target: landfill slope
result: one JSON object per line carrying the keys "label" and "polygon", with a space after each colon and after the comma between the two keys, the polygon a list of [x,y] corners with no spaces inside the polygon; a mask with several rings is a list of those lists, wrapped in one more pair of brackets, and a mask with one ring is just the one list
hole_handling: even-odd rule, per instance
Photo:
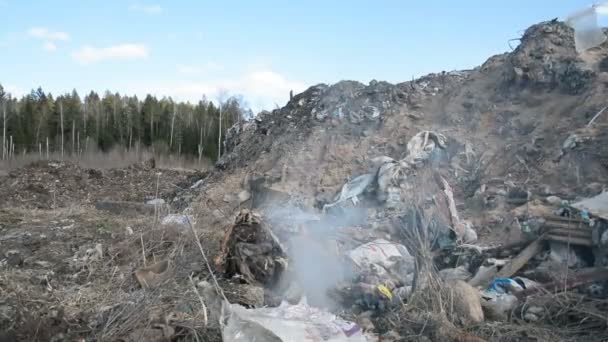
{"label": "landfill slope", "polygon": [[[588,122],[606,105],[604,95],[608,77],[608,43],[578,54],[575,48],[573,30],[562,22],[550,21],[535,25],[526,30],[518,47],[511,52],[490,57],[484,64],[471,70],[436,73],[398,84],[374,81],[366,85],[355,81],[343,81],[333,85],[316,85],[295,96],[282,108],[260,114],[256,120],[231,129],[226,140],[227,152],[217,164],[217,169],[207,181],[196,204],[206,212],[235,213],[239,207],[238,194],[260,185],[286,195],[305,207],[318,207],[331,201],[347,180],[367,172],[371,158],[382,156],[400,159],[406,154],[408,140],[419,131],[428,130],[440,132],[449,140],[439,170],[453,185],[459,207],[486,236],[488,226],[499,220],[495,214],[515,189],[527,192],[532,200],[554,195],[569,199],[597,194],[608,177],[608,149],[602,148],[607,140],[608,113],[601,115],[587,128]],[[475,206],[479,202],[485,202],[485,209]],[[577,143],[564,144],[569,138]]]}

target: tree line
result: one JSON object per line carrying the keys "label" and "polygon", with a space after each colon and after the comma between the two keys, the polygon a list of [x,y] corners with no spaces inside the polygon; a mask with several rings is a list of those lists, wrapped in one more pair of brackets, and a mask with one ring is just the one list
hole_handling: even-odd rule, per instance
{"label": "tree line", "polygon": [[223,151],[222,141],[226,130],[238,121],[254,115],[250,109],[246,109],[241,97],[234,96],[221,99],[215,103],[203,97],[196,103],[174,101],[171,97],[158,98],[148,94],[142,101],[136,96],[125,96],[107,91],[102,96],[92,91],[81,98],[76,90],[56,97],[39,88],[24,96],[17,98],[6,92],[0,83],[0,123],[2,138],[2,159],[6,159],[20,153],[59,153],[69,155],[78,155],[92,151],[107,151],[119,147],[128,151],[145,147],[152,149],[156,153],[185,155],[216,160]]}

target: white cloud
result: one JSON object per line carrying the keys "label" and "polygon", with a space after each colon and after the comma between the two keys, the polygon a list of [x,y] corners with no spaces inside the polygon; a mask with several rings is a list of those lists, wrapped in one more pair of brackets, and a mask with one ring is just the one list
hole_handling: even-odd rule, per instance
{"label": "white cloud", "polygon": [[163,9],[160,5],[156,4],[145,5],[139,4],[133,4],[128,8],[132,11],[142,12],[146,14],[160,14],[163,10]]}
{"label": "white cloud", "polygon": [[32,37],[39,39],[42,39],[46,41],[65,41],[69,40],[69,36],[66,32],[56,31],[52,31],[46,28],[42,27],[33,27],[28,30],[28,34]]}
{"label": "white cloud", "polygon": [[72,53],[72,57],[79,63],[84,65],[93,64],[99,62],[111,60],[133,60],[144,59],[148,57],[148,48],[142,44],[136,44],[126,43],[102,48],[98,48],[89,46],[84,46]]}
{"label": "white cloud", "polygon": [[28,36],[44,41],[42,48],[46,51],[53,51],[57,50],[57,46],[56,42],[69,40],[69,36],[66,32],[58,31],[52,31],[47,28],[41,27],[33,27],[28,30]]}
{"label": "white cloud", "polygon": [[202,75],[206,74],[210,72],[219,71],[223,70],[223,66],[221,64],[213,62],[208,62],[202,65],[179,65],[177,68],[177,72],[180,74],[190,76],[195,76]]}
{"label": "white cloud", "polygon": [[289,80],[282,75],[270,70],[258,70],[234,79],[222,79],[214,81],[204,82],[181,81],[167,82],[156,85],[146,85],[131,89],[131,91],[140,95],[150,93],[160,96],[171,96],[179,100],[185,100],[193,102],[197,102],[204,95],[215,101],[223,90],[227,90],[229,94],[239,94],[244,96],[245,100],[249,103],[253,110],[258,111],[264,109],[272,109],[277,105],[284,105],[289,98],[290,89],[297,93],[306,89],[306,85],[301,82]]}
{"label": "white cloud", "polygon": [[48,41],[43,44],[43,50],[51,52],[57,50],[57,47],[54,42]]}

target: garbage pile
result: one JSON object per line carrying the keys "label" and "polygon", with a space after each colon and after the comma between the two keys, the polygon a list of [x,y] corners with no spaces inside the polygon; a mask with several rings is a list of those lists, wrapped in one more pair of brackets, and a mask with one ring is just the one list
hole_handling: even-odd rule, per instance
{"label": "garbage pile", "polygon": [[[604,143],[606,113],[599,80],[608,55],[606,42],[595,45],[583,57],[571,27],[555,20],[529,27],[512,53],[494,56],[479,68],[457,72],[441,72],[396,85],[372,81],[367,85],[348,81],[329,86],[319,84],[293,97],[285,107],[259,115],[253,122],[233,128],[227,153],[217,165],[221,172],[216,174],[218,185],[204,187],[206,196],[224,198],[224,210],[235,213],[245,207],[259,214],[259,222],[272,231],[282,248],[279,254],[285,265],[277,282],[254,282],[264,288],[266,306],[270,309],[302,302],[357,324],[365,332],[383,340],[421,334],[427,325],[394,326],[387,321],[427,322],[425,313],[436,313],[435,328],[459,337],[464,331],[492,340],[496,331],[506,340],[528,338],[517,325],[526,323],[535,339],[569,340],[608,328],[596,315],[607,295],[606,268],[604,221],[595,209],[582,209],[579,202],[602,193],[608,180]],[[239,282],[251,277],[237,271],[222,274]],[[588,333],[572,328],[583,321]],[[449,308],[440,306],[446,302],[458,303]],[[430,339],[446,337],[427,333]]]}

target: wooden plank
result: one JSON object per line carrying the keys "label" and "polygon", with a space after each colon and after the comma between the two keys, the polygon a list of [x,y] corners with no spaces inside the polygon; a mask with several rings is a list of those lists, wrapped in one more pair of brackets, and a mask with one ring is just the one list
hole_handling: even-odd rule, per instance
{"label": "wooden plank", "polygon": [[509,278],[522,268],[528,261],[542,250],[543,246],[543,235],[536,240],[531,243],[514,258],[500,270],[497,274],[497,278]]}
{"label": "wooden plank", "polygon": [[593,243],[590,237],[589,238],[571,237],[548,234],[544,239],[549,240],[561,242],[568,243],[576,245],[589,246],[593,246]]}
{"label": "wooden plank", "polygon": [[592,231],[582,230],[572,229],[554,228],[556,229],[551,229],[546,233],[558,236],[569,236],[576,237],[587,238],[591,239],[592,235]]}

